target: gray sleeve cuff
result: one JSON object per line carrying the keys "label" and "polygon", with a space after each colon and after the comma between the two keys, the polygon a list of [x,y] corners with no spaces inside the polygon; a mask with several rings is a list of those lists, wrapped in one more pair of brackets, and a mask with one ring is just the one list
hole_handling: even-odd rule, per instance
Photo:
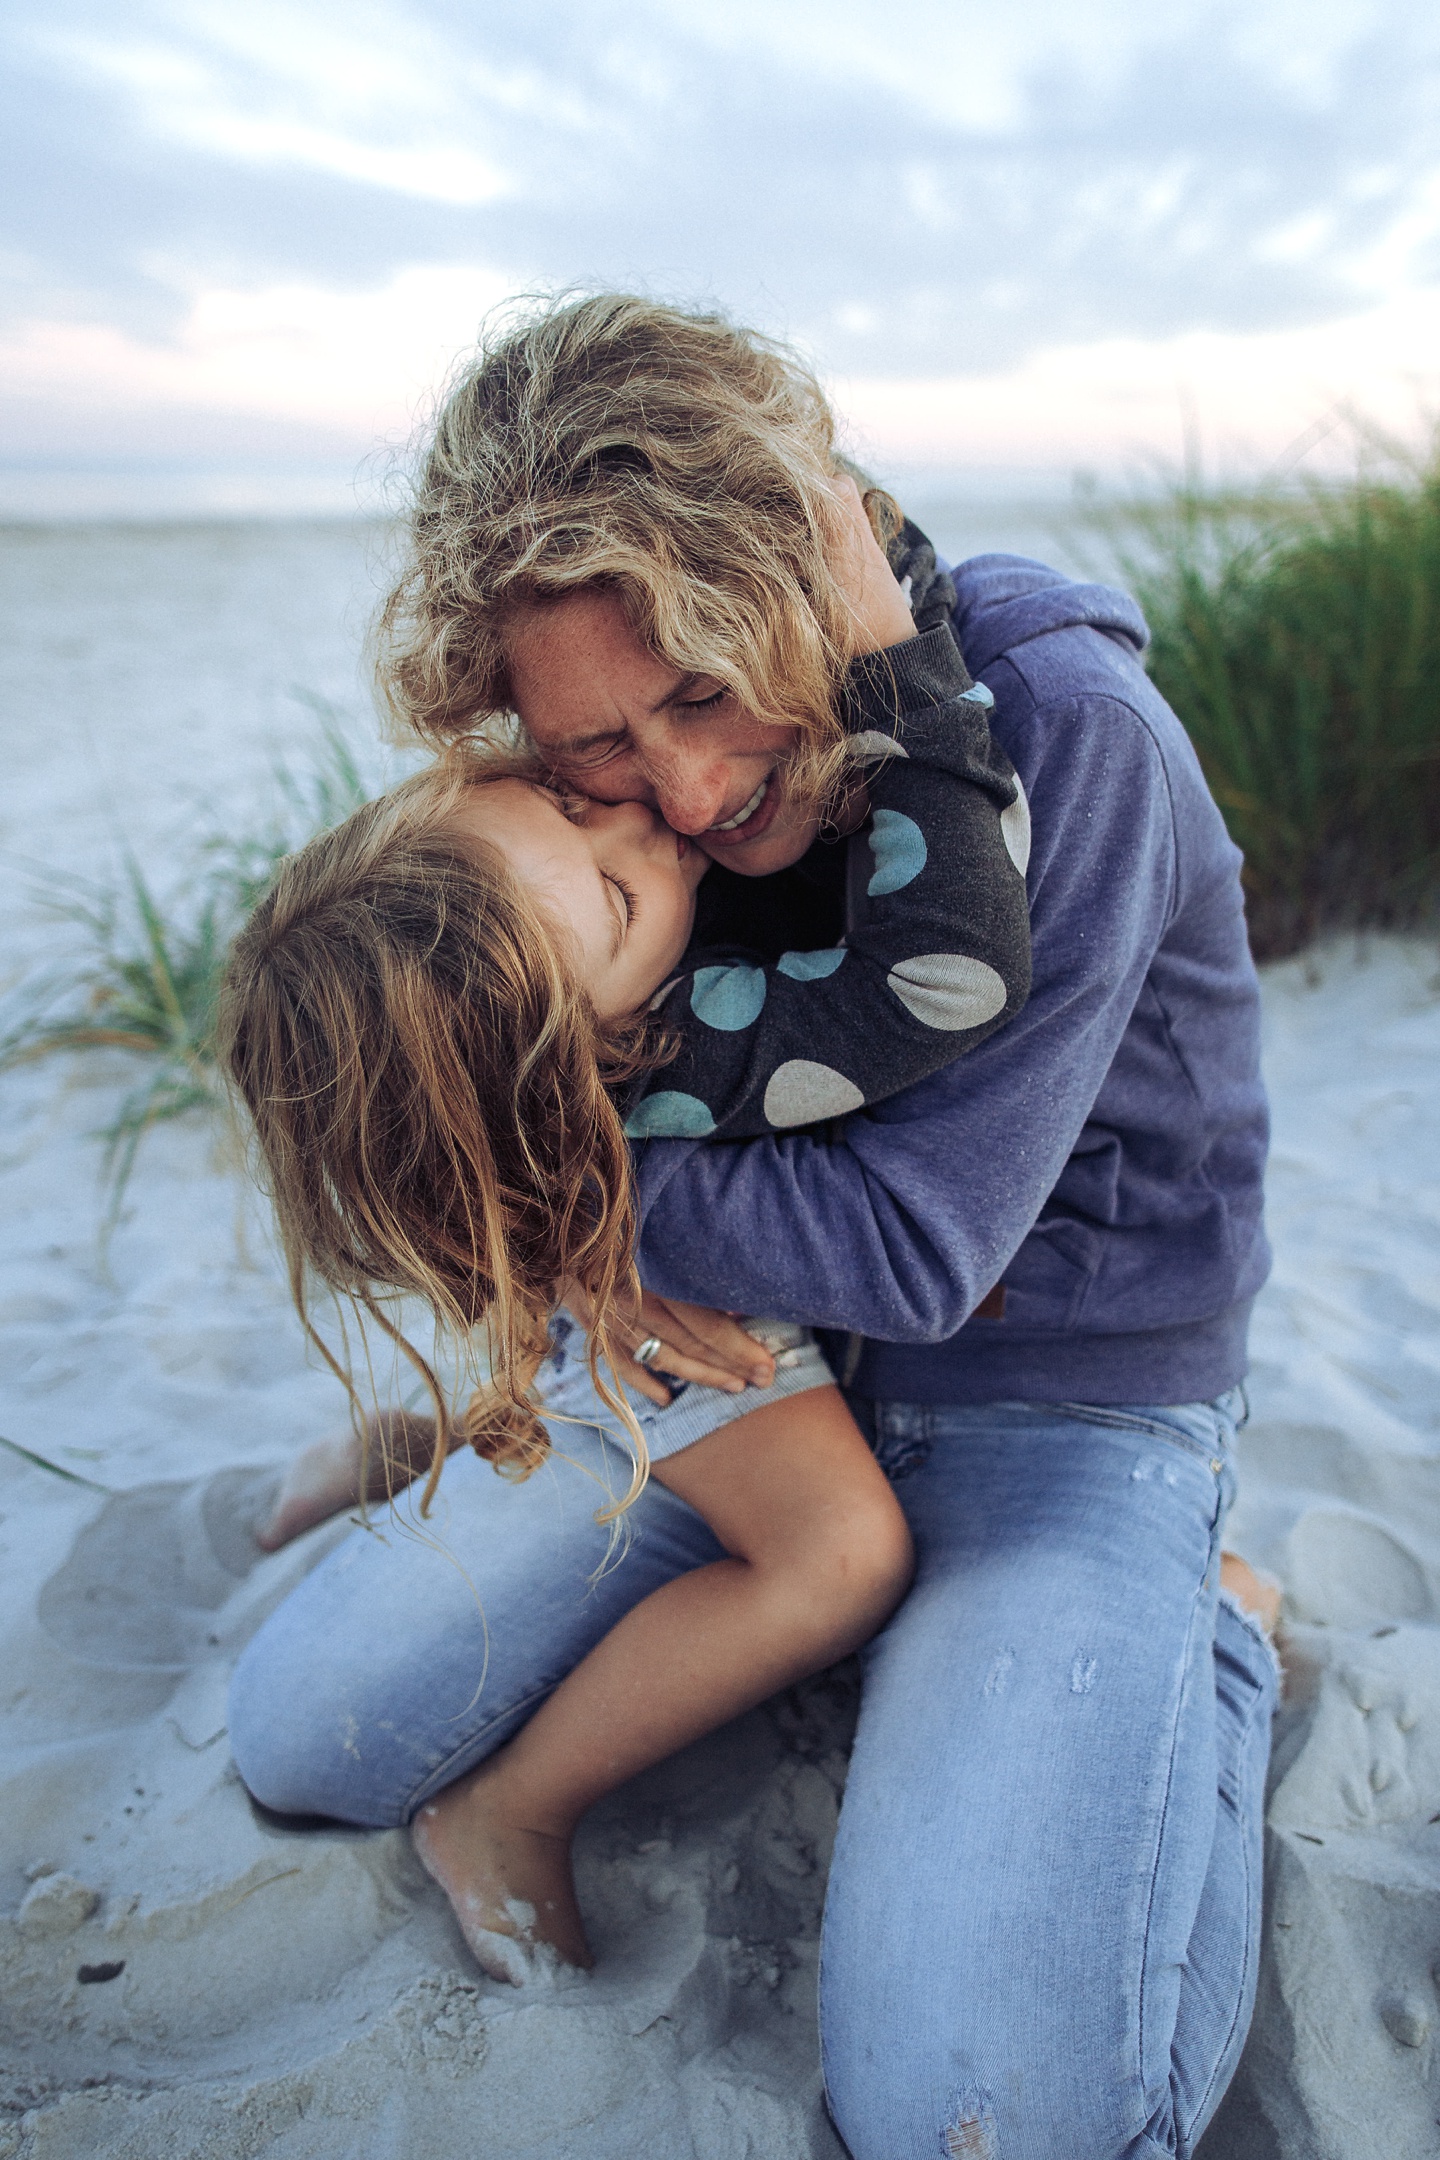
{"label": "gray sleeve cuff", "polygon": [[899,733],[907,716],[939,707],[975,689],[948,622],[896,645],[855,658],[847,671],[843,687],[842,716],[846,734],[861,734],[875,729],[891,735]]}

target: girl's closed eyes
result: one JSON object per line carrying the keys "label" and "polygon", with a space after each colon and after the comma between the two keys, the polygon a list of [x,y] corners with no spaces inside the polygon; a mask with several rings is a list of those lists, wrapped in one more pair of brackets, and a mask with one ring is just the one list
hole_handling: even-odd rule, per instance
{"label": "girl's closed eyes", "polygon": [[632,887],[623,882],[619,877],[607,873],[608,881],[620,895],[624,906],[624,927],[628,931],[635,919],[638,907],[638,902]]}
{"label": "girl's closed eyes", "polygon": [[462,842],[467,835],[499,851],[523,887],[557,920],[571,947],[581,981],[602,1021],[639,1011],[676,967],[690,939],[696,888],[709,865],[708,858],[642,803],[603,804],[514,777],[468,788],[447,824]]}

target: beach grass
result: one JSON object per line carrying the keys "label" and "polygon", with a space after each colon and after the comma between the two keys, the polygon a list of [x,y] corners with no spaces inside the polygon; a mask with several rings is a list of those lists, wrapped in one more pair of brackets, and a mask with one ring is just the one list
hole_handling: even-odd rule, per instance
{"label": "beach grass", "polygon": [[250,833],[216,833],[200,843],[195,862],[163,901],[132,852],[125,850],[114,878],[97,882],[40,869],[32,882],[41,908],[70,931],[69,954],[55,968],[25,984],[0,1023],[0,1072],[58,1053],[103,1050],[122,1052],[140,1061],[138,1076],[101,1132],[107,1232],[115,1224],[141,1143],[153,1127],[193,1110],[217,1107],[221,1094],[213,1044],[219,990],[230,940],[271,882],[281,861],[308,837],[339,822],[370,794],[341,716],[321,699],[297,692],[319,721],[315,753],[301,769],[281,761],[272,769],[272,808]]}
{"label": "beach grass", "polygon": [[1260,959],[1292,954],[1329,929],[1366,926],[1415,927],[1440,912],[1440,445],[1422,462],[1367,444],[1344,484],[1223,489],[1186,475],[1157,494],[1093,508],[1085,518],[1140,601],[1151,626],[1150,673],[1185,725],[1233,837],[1242,849],[1251,944]]}

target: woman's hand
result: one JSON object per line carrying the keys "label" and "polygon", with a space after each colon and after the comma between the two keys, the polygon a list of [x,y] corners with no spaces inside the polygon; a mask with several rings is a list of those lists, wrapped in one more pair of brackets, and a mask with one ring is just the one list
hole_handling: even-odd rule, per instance
{"label": "woman's hand", "polygon": [[[775,1377],[775,1359],[729,1315],[644,1291],[637,1302],[618,1313],[612,1332],[621,1381],[663,1408],[672,1400],[662,1374],[738,1394],[747,1386],[768,1387]],[[576,1286],[569,1285],[563,1298],[567,1308],[587,1330],[592,1316],[588,1300]],[[644,1367],[626,1354],[654,1336],[662,1346]]]}
{"label": "woman's hand", "polygon": [[915,627],[906,597],[870,525],[857,484],[847,475],[838,473],[833,482],[837,516],[832,568],[851,609],[853,632],[852,653],[856,655],[884,649],[916,636]]}

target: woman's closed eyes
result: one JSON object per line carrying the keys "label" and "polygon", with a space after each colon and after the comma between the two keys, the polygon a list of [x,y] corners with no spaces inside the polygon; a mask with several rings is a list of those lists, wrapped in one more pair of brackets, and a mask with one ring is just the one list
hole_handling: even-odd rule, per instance
{"label": "woman's closed eyes", "polygon": [[[581,738],[568,744],[565,750],[565,767],[574,772],[590,772],[599,770],[634,747],[628,728],[608,735]],[[702,696],[682,696],[678,691],[667,701],[674,712],[687,717],[711,716],[731,697],[729,689],[723,685]]]}

